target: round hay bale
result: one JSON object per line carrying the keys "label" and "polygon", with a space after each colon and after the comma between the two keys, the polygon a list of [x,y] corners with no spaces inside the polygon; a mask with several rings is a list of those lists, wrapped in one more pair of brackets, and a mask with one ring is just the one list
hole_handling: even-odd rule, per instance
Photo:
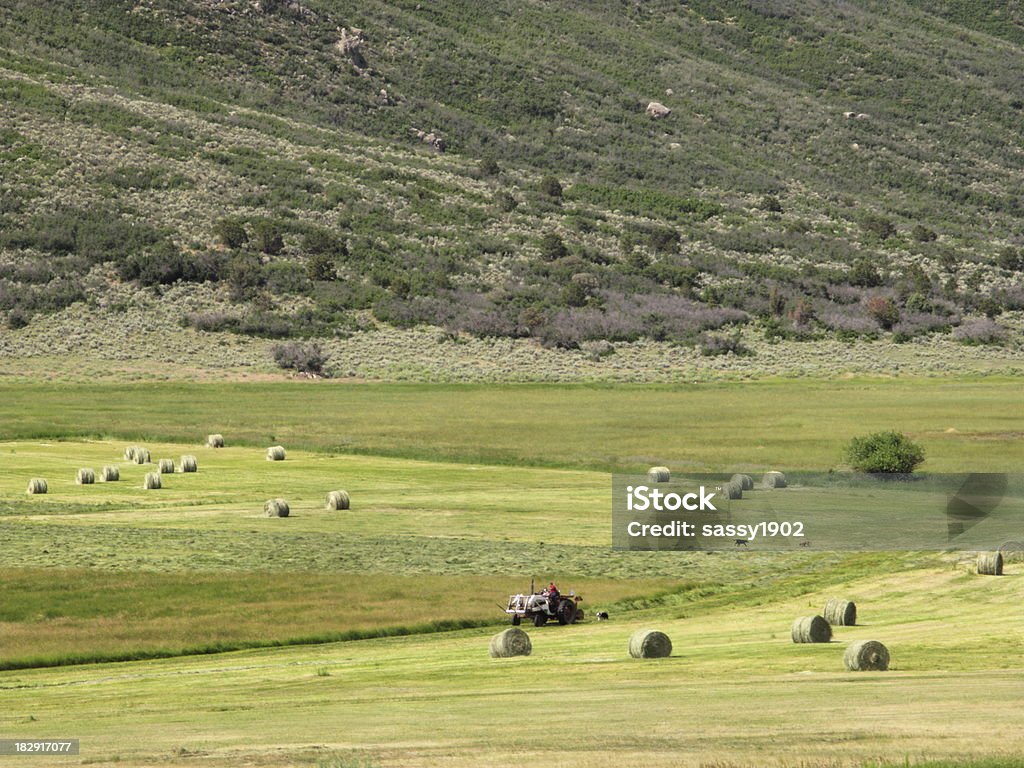
{"label": "round hay bale", "polygon": [[95,484],[95,473],[93,469],[89,468],[82,468],[77,471],[75,482],[80,485]]}
{"label": "round hay bale", "polygon": [[793,643],[826,643],[830,641],[832,636],[832,628],[828,621],[822,617],[817,615],[797,618],[792,625],[791,635]]}
{"label": "round hay bale", "polygon": [[783,488],[787,487],[787,484],[785,476],[782,472],[774,471],[769,471],[764,474],[762,482],[765,487],[772,488]]}
{"label": "round hay bale", "polygon": [[267,449],[267,455],[266,457],[268,461],[283,461],[286,457],[285,449],[281,446],[272,446]]}
{"label": "round hay bale", "polygon": [[853,642],[848,646],[844,654],[844,663],[847,670],[852,671],[884,671],[888,669],[890,658],[889,650],[881,643],[871,640]]}
{"label": "round hay bale", "polygon": [[46,494],[48,491],[48,485],[45,479],[39,478],[31,478],[28,484],[27,491],[28,494]]}
{"label": "round hay bale", "polygon": [[124,450],[124,459],[128,461],[133,461],[139,446],[127,446]]}
{"label": "round hay bale", "polygon": [[731,477],[730,482],[738,482],[740,485],[742,490],[745,491],[752,490],[755,485],[751,476],[746,474],[735,474]]}
{"label": "round hay bale", "polygon": [[151,455],[148,449],[136,446],[133,458],[134,463],[139,465],[151,463]]}
{"label": "round hay bale", "polygon": [[661,658],[670,656],[672,652],[672,642],[666,634],[655,630],[644,629],[636,631],[630,638],[628,647],[630,656],[634,658]]}
{"label": "round hay bale", "polygon": [[120,480],[119,467],[112,465],[107,465],[102,468],[100,475],[102,481],[107,482],[115,482]]}
{"label": "round hay bale", "polygon": [[206,446],[210,448],[223,448],[225,444],[223,436],[220,434],[211,434],[207,436]]}
{"label": "round hay bale", "polygon": [[198,464],[196,457],[193,455],[183,455],[180,460],[180,468],[182,473],[193,473],[197,472]]}
{"label": "round hay bale", "polygon": [[1003,574],[1003,559],[1002,552],[993,552],[979,553],[977,561],[977,573],[983,575],[993,575],[998,576]]}
{"label": "round hay bale", "polygon": [[284,499],[276,498],[267,501],[264,506],[264,511],[267,517],[288,517],[290,513],[290,509],[288,504]]}
{"label": "round hay bale", "polygon": [[527,632],[517,627],[510,627],[493,636],[490,642],[489,653],[492,658],[506,658],[518,656],[529,656],[532,651],[532,644]]}
{"label": "round hay bale", "polygon": [[723,486],[723,489],[728,499],[733,500],[742,499],[743,493],[742,482],[730,481]]}
{"label": "round hay bale", "polygon": [[658,483],[669,482],[670,480],[670,471],[667,467],[661,466],[652,467],[648,470],[647,475],[650,482]]}
{"label": "round hay bale", "polygon": [[847,601],[833,598],[827,601],[823,612],[823,616],[832,626],[854,626],[856,622],[857,611],[855,603],[851,601]]}
{"label": "round hay bale", "polygon": [[162,487],[162,483],[160,473],[156,472],[150,472],[145,475],[143,487],[146,490],[160,489]]}
{"label": "round hay bale", "polygon": [[158,463],[158,469],[160,474],[173,474],[175,470],[175,466],[173,460],[169,459],[160,459]]}
{"label": "round hay bale", "polygon": [[326,508],[330,510],[346,510],[350,509],[350,497],[347,491],[341,490],[328,492],[326,499]]}

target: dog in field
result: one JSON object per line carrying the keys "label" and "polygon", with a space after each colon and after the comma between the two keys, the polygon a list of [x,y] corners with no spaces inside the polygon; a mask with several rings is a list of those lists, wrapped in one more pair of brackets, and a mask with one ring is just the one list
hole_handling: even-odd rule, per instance
{"label": "dog in field", "polygon": [[735,542],[735,546],[739,547],[741,546],[746,547],[748,544],[749,539],[736,539]]}
{"label": "dog in field", "polygon": [[811,542],[807,541],[803,541],[805,542],[800,542],[799,545],[801,547],[809,547]]}
{"label": "dog in field", "polygon": [[598,621],[605,621],[609,619],[609,615],[607,611],[596,612],[596,617]]}

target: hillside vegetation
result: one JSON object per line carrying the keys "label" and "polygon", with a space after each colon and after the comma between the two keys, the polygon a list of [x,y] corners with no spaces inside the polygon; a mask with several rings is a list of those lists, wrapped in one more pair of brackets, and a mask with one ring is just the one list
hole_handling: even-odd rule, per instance
{"label": "hillside vegetation", "polygon": [[[453,343],[479,337],[528,338],[552,348],[582,348],[597,361],[636,341],[676,342],[710,357],[742,358],[769,342],[883,340],[930,344],[929,336],[951,334],[950,342],[1018,348],[1024,301],[1020,220],[1022,31],[1014,12],[994,3],[656,2],[330,2],[141,0],[133,2],[0,3],[0,304],[14,345],[53,312],[88,308],[80,324],[127,312],[177,282],[210,284],[187,302],[164,303],[170,318],[204,333],[339,340],[384,327],[439,326]],[[284,366],[316,373],[325,367],[323,349],[295,346],[259,351]],[[672,111],[659,119],[644,111],[651,100]],[[125,358],[140,353],[138,337],[128,337]]]}

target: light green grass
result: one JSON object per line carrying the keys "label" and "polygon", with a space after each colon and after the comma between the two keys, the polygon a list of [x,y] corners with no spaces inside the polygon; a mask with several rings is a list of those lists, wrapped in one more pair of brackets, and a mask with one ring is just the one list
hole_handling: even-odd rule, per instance
{"label": "light green grass", "polygon": [[1020,408],[1021,382],[1013,379],[903,379],[828,381],[777,380],[746,384],[707,384],[687,386],[479,385],[352,384],[333,382],[202,384],[84,385],[10,384],[0,387],[0,427],[9,439],[26,437],[115,436],[127,439],[199,441],[209,432],[222,432],[230,445],[266,446],[280,442],[290,448],[496,464],[639,470],[658,463],[684,468],[746,469],[773,468],[827,469],[840,463],[843,449],[851,437],[886,428],[906,432],[926,447],[925,471],[1011,471],[1024,464],[1024,413]]}
{"label": "light green grass", "polygon": [[[370,760],[381,766],[549,764],[556,765],[834,765],[932,760],[960,761],[1018,755],[1024,748],[1018,713],[1024,702],[1024,618],[998,609],[1019,594],[1020,569],[999,580],[950,569],[883,573],[850,580],[813,593],[750,606],[740,592],[728,605],[686,620],[647,615],[567,628],[531,629],[533,656],[507,660],[487,658],[488,629],[150,662],[0,673],[5,703],[0,729],[26,736],[60,733],[83,735],[83,756],[95,761],[142,766],[200,752],[206,765],[315,765],[325,754]],[[862,626],[839,628],[832,644],[792,645],[788,636],[791,618],[819,609],[835,593],[857,600]],[[871,638],[887,643],[894,659],[889,673],[846,673],[841,666],[842,650],[849,641]],[[647,662],[627,658],[626,640],[640,626],[657,626],[674,639],[672,658]]]}

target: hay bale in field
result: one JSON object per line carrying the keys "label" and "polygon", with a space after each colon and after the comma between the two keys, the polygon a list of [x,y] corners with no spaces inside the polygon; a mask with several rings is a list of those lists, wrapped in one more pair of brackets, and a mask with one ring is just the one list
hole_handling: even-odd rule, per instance
{"label": "hay bale in field", "polygon": [[124,459],[128,461],[133,461],[138,450],[139,446],[127,446],[124,450]]}
{"label": "hay bale in field", "polygon": [[1002,575],[1003,571],[1003,557],[1001,552],[995,552],[979,553],[977,561],[977,573],[983,575]]}
{"label": "hay bale in field", "polygon": [[728,499],[733,500],[742,499],[743,493],[742,483],[737,481],[730,481],[723,486],[723,490]]}
{"label": "hay bale in field", "polygon": [[132,460],[133,460],[135,464],[139,465],[151,463],[151,455],[148,449],[141,447],[136,447]]}
{"label": "hay bale in field", "polygon": [[844,654],[844,663],[847,670],[852,671],[884,671],[888,669],[890,658],[889,650],[881,643],[871,640],[853,642],[848,646]]}
{"label": "hay bale in field", "polygon": [[281,446],[272,446],[267,449],[267,455],[266,457],[268,461],[283,461],[286,457],[285,449]]}
{"label": "hay bale in field", "polygon": [[48,485],[45,479],[39,478],[31,478],[27,487],[27,494],[46,494],[48,491]]}
{"label": "hay bale in field", "polygon": [[95,473],[93,469],[89,468],[82,468],[77,471],[75,482],[80,485],[95,484]]}
{"label": "hay bale in field", "polygon": [[797,618],[792,625],[791,635],[793,643],[826,643],[830,641],[832,636],[832,627],[825,618],[817,615]]}
{"label": "hay bale in field", "polygon": [[175,466],[173,460],[169,459],[160,459],[158,462],[158,469],[160,474],[173,474],[175,471]]}
{"label": "hay bale in field", "polygon": [[765,487],[772,488],[783,488],[787,487],[786,477],[782,472],[774,471],[769,471],[764,474],[762,482]]}
{"label": "hay bale in field", "polygon": [[735,474],[731,477],[730,482],[736,482],[740,484],[742,490],[745,491],[752,490],[755,485],[751,476],[746,474]]}
{"label": "hay bale in field", "polygon": [[193,455],[183,455],[180,460],[180,469],[182,473],[193,473],[197,472],[198,464],[196,457]]}
{"label": "hay bale in field", "polygon": [[156,472],[150,472],[145,475],[144,480],[143,488],[147,490],[159,489],[162,488],[162,483],[160,473]]}
{"label": "hay bale in field", "polygon": [[656,467],[652,467],[648,470],[647,475],[650,482],[659,483],[670,481],[670,470],[666,467],[658,466]]}
{"label": "hay bale in field", "polygon": [[264,511],[267,517],[288,517],[290,513],[290,509],[288,503],[283,499],[277,498],[266,501],[264,507]]}
{"label": "hay bale in field", "polygon": [[100,475],[102,481],[107,482],[115,482],[120,480],[119,467],[112,465],[105,465],[102,469]]}
{"label": "hay bale in field", "polygon": [[341,490],[328,492],[326,499],[326,508],[330,510],[348,510],[350,507],[350,497],[347,491]]}
{"label": "hay bale in field", "polygon": [[823,612],[823,616],[832,626],[854,626],[856,622],[857,611],[855,603],[851,601],[847,601],[833,598],[827,601]]}
{"label": "hay bale in field", "polygon": [[672,652],[672,642],[666,634],[655,630],[644,629],[636,631],[630,638],[628,646],[630,656],[634,658],[661,658],[670,656]]}
{"label": "hay bale in field", "polygon": [[506,658],[518,656],[529,656],[532,651],[532,644],[527,632],[517,627],[511,627],[493,636],[490,642],[489,654],[493,658]]}
{"label": "hay bale in field", "polygon": [[225,445],[223,436],[220,434],[211,434],[207,436],[206,446],[210,448],[223,448]]}

